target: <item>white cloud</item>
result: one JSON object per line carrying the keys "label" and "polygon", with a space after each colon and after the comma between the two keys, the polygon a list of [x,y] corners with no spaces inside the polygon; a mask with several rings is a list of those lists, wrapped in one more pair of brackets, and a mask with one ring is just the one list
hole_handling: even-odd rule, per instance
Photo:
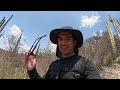
{"label": "white cloud", "polygon": [[48,50],[49,48],[52,52],[56,52],[56,49],[57,45],[52,43],[50,40],[48,43]]}
{"label": "white cloud", "polygon": [[81,18],[81,25],[83,25],[79,27],[88,27],[92,28],[99,20],[100,22],[99,18],[100,20],[100,16],[95,15],[97,16],[93,15],[90,17],[89,17],[86,15],[82,15]]}
{"label": "white cloud", "polygon": [[[25,51],[30,49],[30,48],[26,42],[25,40],[26,38],[19,27],[18,26],[14,24],[10,29],[10,32],[7,33],[11,36],[14,36],[18,39],[20,36],[22,32],[22,36],[20,46],[20,50]],[[9,47],[7,42],[6,41],[4,49],[8,49],[6,48]]]}
{"label": "white cloud", "polygon": [[30,49],[30,45],[29,47],[28,44],[23,40],[25,39],[21,40],[21,49],[23,49],[25,51]]}
{"label": "white cloud", "polygon": [[10,34],[17,37],[18,36],[22,33],[20,28],[16,25],[14,24],[10,29],[10,31],[11,29]]}
{"label": "white cloud", "polygon": [[51,42],[50,48],[52,52],[56,52],[56,49],[57,45],[52,43]]}

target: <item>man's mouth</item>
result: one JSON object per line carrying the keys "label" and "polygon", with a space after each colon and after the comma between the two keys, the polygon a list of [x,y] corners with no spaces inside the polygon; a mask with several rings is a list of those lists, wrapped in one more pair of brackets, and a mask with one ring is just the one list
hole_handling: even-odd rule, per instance
{"label": "man's mouth", "polygon": [[67,47],[61,47],[61,49],[65,50],[69,48]]}

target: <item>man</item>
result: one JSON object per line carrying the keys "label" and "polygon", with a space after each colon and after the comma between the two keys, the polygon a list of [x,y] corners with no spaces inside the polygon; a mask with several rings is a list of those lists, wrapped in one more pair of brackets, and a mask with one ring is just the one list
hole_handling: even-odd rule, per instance
{"label": "man", "polygon": [[35,55],[29,55],[29,51],[27,54],[26,52],[26,61],[28,73],[30,78],[33,79],[101,79],[100,75],[96,67],[92,62],[87,59],[83,57],[78,55],[78,48],[79,48],[82,46],[83,42],[83,36],[81,32],[80,31],[69,26],[64,26],[64,27],[57,29],[52,30],[50,33],[50,39],[52,43],[57,44],[56,56],[60,58],[59,60],[53,61],[44,77],[40,77],[40,76],[37,72],[36,67],[35,69],[36,64],[36,60]]}

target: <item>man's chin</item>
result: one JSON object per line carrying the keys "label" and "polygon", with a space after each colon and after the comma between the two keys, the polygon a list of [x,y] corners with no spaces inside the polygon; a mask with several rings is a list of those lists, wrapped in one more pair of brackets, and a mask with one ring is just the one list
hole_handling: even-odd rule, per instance
{"label": "man's chin", "polygon": [[66,52],[65,52],[61,53],[66,56],[70,54]]}
{"label": "man's chin", "polygon": [[62,54],[66,54],[65,55],[69,53],[66,51],[62,51]]}

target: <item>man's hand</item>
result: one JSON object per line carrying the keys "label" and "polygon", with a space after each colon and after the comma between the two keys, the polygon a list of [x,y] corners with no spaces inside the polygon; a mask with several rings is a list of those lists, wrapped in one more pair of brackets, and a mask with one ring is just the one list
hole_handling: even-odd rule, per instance
{"label": "man's hand", "polygon": [[30,52],[28,51],[25,53],[26,65],[27,70],[33,70],[36,66],[36,56],[34,54],[30,54]]}

